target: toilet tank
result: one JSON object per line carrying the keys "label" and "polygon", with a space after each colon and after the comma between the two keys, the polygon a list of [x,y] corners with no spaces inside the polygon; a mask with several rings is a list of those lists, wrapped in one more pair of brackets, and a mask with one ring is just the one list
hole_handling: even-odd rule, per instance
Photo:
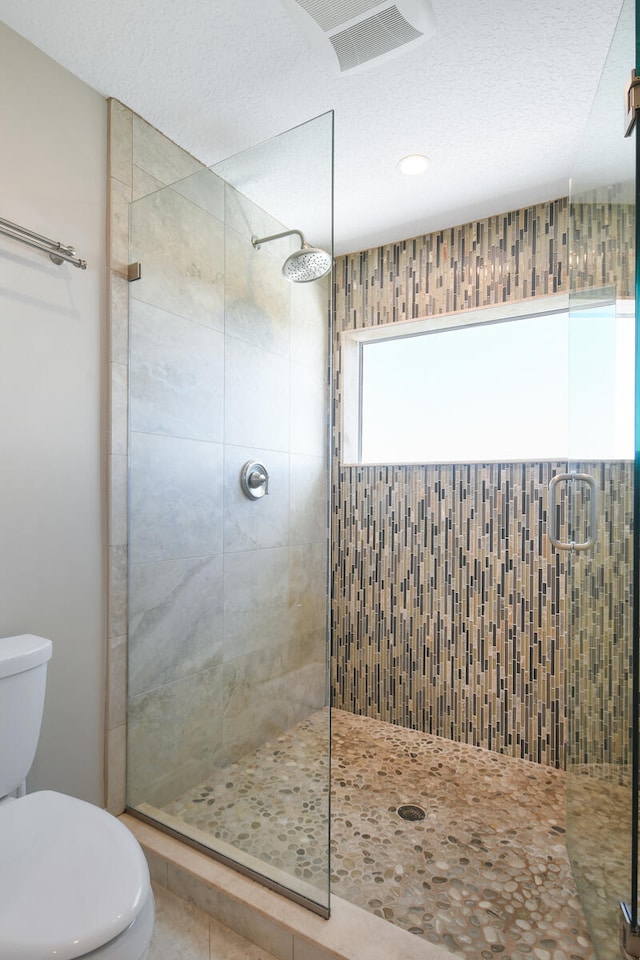
{"label": "toilet tank", "polygon": [[16,790],[26,778],[34,759],[40,731],[45,693],[47,663],[52,653],[51,640],[27,634],[18,636],[0,638],[0,798]]}

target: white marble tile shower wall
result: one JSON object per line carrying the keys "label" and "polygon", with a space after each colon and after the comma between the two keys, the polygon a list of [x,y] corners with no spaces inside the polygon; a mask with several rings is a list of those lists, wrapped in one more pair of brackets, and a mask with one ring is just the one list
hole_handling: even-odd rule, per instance
{"label": "white marble tile shower wall", "polygon": [[135,298],[186,318],[194,320],[218,330],[224,330],[224,223],[180,194],[173,187],[159,190],[136,202],[132,209],[130,253],[133,259],[144,264],[142,275],[135,289]]}
{"label": "white marble tile shower wall", "polygon": [[131,306],[130,357],[131,391],[130,404],[131,430],[136,431],[220,442],[223,438],[224,394],[224,337],[222,333],[200,323],[189,320],[134,299]]}
{"label": "white marble tile shower wall", "polygon": [[129,696],[134,698],[153,688],[207,669],[218,667],[222,661],[223,651],[223,558],[219,555],[133,564],[131,574],[130,626],[136,641],[132,646],[129,659]]}
{"label": "white marble tile shower wall", "polygon": [[284,282],[277,268],[277,257],[273,253],[273,245],[264,245],[257,251],[244,235],[239,234],[234,228],[226,227],[225,332],[228,336],[263,349],[271,353],[288,359],[290,354],[290,284]]}
{"label": "white marble tile shower wall", "polygon": [[[205,169],[166,189],[159,189],[170,173],[184,174],[190,158],[181,163],[158,137],[139,132],[142,167],[133,177],[138,189],[155,190],[132,207],[131,257],[142,262],[142,279],[132,284],[130,310],[130,422],[128,802],[159,806],[284,731],[327,702],[326,656],[327,582],[327,429],[328,283],[318,283],[292,290],[279,271],[293,244],[286,240],[254,249],[250,239],[287,229]],[[242,465],[252,458],[267,464],[270,495],[253,502],[243,494],[239,481]]]}
{"label": "white marble tile shower wall", "polygon": [[[173,183],[173,207],[184,212],[189,208],[182,200],[195,201],[201,209],[224,221],[224,185],[191,156],[118,101],[109,100],[109,295],[110,402],[111,418],[109,438],[109,558],[108,685],[106,758],[107,778],[107,806],[114,813],[120,813],[125,806],[125,754],[126,748],[128,560],[127,485],[129,450],[128,446],[129,336],[129,297],[137,289],[127,284],[127,265],[130,260],[129,203]],[[140,395],[134,399],[138,431],[177,437],[198,437],[198,433],[184,431],[184,410],[169,393],[164,397],[156,382],[153,404],[142,405]],[[144,310],[163,309],[167,317],[166,336],[171,336],[170,317],[174,325],[181,319],[167,309],[167,302],[145,304],[143,293],[163,265],[152,258],[146,262],[147,275],[137,288],[138,301],[134,301],[137,322],[136,333],[142,335],[144,330]],[[148,376],[166,387],[167,379],[156,366]],[[153,337],[162,340],[159,318],[155,315]],[[157,221],[150,224],[157,233],[162,224]],[[218,328],[223,323],[218,312]]]}
{"label": "white marble tile shower wall", "polygon": [[[132,162],[134,182],[137,172],[140,178],[145,178],[154,184],[151,189],[133,193],[134,200],[166,185],[173,185],[200,171],[207,173],[202,164],[171,141],[155,128],[116,102],[116,106],[126,111],[132,119]],[[221,207],[217,215],[222,219]]]}
{"label": "white marble tile shower wall", "polygon": [[[327,286],[299,295],[281,278],[281,264],[296,243],[286,238],[254,249],[250,238],[282,232],[286,228],[227,185],[226,189],[225,280],[225,354],[224,677],[225,699],[224,732],[224,762],[231,763],[282,732],[326,700],[326,656],[327,532],[326,485],[327,407],[308,411],[308,426],[320,455],[309,459],[306,481],[302,479],[292,416],[292,381],[298,376],[292,353],[306,326],[324,346],[301,357],[309,379],[327,380]],[[265,463],[270,475],[268,496],[252,503],[243,494],[237,481],[243,464],[251,458]],[[310,607],[299,603],[300,564],[321,581],[322,601]],[[314,515],[302,524],[299,514],[304,508]],[[302,541],[308,549],[302,559],[296,551]],[[318,575],[316,548],[322,557]]]}
{"label": "white marble tile shower wall", "polygon": [[225,438],[227,442],[236,445],[248,445],[270,450],[287,451],[289,446],[290,420],[289,410],[290,384],[289,362],[285,358],[231,337],[226,337],[226,375]]}
{"label": "white marble tile shower wall", "polygon": [[[155,192],[132,207],[130,244],[133,258],[142,262],[142,278],[133,285],[130,312],[130,513],[128,801],[162,803],[172,798],[185,782],[196,782],[218,763],[222,748],[222,692],[223,614],[222,599],[224,348],[224,223],[211,212],[220,212],[224,186],[207,170],[180,184]],[[163,175],[180,168],[168,151],[160,149],[156,169]]]}
{"label": "white marble tile shower wall", "polygon": [[[127,792],[129,805],[135,806],[139,803],[148,802],[161,806],[180,793],[185,784],[195,785],[219,765],[222,748],[222,672],[216,668],[194,673],[187,677],[157,687],[129,701],[128,710]],[[130,642],[135,641],[132,633]]]}

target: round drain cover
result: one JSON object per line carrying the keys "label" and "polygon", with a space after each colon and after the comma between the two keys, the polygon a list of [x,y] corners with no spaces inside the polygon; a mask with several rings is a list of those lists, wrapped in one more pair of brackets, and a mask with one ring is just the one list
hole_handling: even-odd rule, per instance
{"label": "round drain cover", "polygon": [[407,804],[399,807],[397,811],[398,815],[403,819],[409,821],[419,821],[424,819],[426,815],[424,810],[419,806],[411,804]]}

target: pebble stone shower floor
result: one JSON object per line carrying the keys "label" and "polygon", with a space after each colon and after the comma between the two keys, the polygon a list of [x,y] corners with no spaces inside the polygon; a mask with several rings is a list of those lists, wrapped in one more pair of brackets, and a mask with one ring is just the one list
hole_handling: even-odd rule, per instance
{"label": "pebble stone shower floor", "polygon": [[[593,952],[565,848],[565,778],[563,772],[334,709],[332,713],[332,799],[331,890],[335,894],[427,940],[468,958],[515,960],[591,960]],[[166,812],[320,888],[326,880],[323,851],[325,831],[327,711],[321,711],[165,807]],[[396,812],[403,803],[417,805],[425,811],[425,819],[405,821]]]}

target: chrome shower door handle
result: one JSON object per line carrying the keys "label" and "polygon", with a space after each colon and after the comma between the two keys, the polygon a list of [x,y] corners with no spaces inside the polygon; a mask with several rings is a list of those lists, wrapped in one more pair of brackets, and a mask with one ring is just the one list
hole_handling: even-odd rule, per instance
{"label": "chrome shower door handle", "polygon": [[[549,484],[549,497],[548,512],[549,516],[548,527],[550,541],[558,549],[576,551],[586,551],[595,545],[597,533],[597,487],[594,479],[590,474],[573,473],[558,474],[553,477]],[[557,488],[562,481],[571,484],[570,491],[574,491],[576,482],[586,483],[590,491],[590,510],[589,535],[585,541],[578,542],[574,541],[562,541],[556,528],[557,500]]]}

